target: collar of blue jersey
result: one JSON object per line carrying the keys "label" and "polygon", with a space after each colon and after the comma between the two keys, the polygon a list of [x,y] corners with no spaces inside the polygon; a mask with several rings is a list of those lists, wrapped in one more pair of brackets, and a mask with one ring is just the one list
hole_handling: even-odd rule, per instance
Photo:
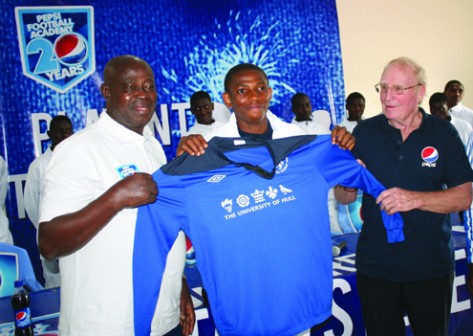
{"label": "collar of blue jersey", "polygon": [[[278,164],[296,149],[305,144],[314,140],[317,137],[314,135],[296,136],[282,139],[268,140],[253,138],[224,138],[214,137],[209,143],[209,149],[213,150],[221,159],[230,163],[236,166],[245,168],[266,179],[271,179],[274,177]],[[241,160],[243,159],[247,160],[247,153],[242,156],[238,155],[238,149],[261,148],[262,146],[266,149],[272,160],[272,165],[267,169],[263,168],[260,164],[251,163]],[[279,145],[281,141],[285,142],[284,146]]]}

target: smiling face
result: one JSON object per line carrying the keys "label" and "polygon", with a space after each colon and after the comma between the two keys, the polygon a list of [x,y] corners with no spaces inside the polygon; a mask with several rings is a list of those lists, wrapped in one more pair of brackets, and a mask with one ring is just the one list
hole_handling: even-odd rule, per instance
{"label": "smiling face", "polygon": [[223,99],[226,106],[234,111],[237,121],[238,126],[242,131],[257,134],[265,133],[267,126],[267,120],[266,115],[272,95],[272,90],[268,84],[267,78],[262,71],[255,69],[245,69],[233,74],[231,79],[227,86],[226,90],[223,94]]}
{"label": "smiling face", "polygon": [[[411,118],[418,112],[418,108],[425,94],[425,85],[416,85],[418,82],[413,70],[407,66],[402,66],[399,64],[394,63],[386,68],[381,78],[380,83],[386,85],[390,88],[385,92],[380,93],[380,99],[385,116],[392,121],[402,123]],[[410,89],[403,90],[400,95],[394,95],[391,86],[399,86]]]}
{"label": "smiling face", "polygon": [[106,101],[107,111],[111,118],[127,128],[141,135],[144,128],[151,119],[156,107],[157,96],[153,72],[148,64],[142,60],[131,56],[121,56],[110,61],[106,68],[104,77],[105,82],[101,87],[101,92]]}

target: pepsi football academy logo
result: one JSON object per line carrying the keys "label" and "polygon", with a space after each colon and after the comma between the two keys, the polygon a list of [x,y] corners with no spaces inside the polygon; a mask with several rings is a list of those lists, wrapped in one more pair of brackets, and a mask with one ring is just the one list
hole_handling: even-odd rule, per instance
{"label": "pepsi football academy logo", "polygon": [[424,162],[422,163],[422,167],[426,166],[427,167],[436,167],[436,162],[439,158],[439,154],[436,148],[429,146],[427,146],[422,150],[421,155],[422,159]]}
{"label": "pepsi football academy logo", "polygon": [[130,164],[128,165],[124,165],[117,168],[116,167],[117,174],[118,172],[119,177],[123,179],[136,173],[137,172],[139,172],[139,170],[135,164]]}
{"label": "pepsi football academy logo", "polygon": [[64,7],[15,7],[15,13],[22,65],[24,75],[60,93],[64,93],[95,72],[95,52],[93,6],[66,6]]}

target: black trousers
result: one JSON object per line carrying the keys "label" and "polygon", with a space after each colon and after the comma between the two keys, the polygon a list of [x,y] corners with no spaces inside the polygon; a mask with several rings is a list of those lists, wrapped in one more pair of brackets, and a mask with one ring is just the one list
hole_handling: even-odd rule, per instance
{"label": "black trousers", "polygon": [[179,323],[176,327],[164,335],[165,336],[181,336],[183,335],[182,328]]}
{"label": "black trousers", "polygon": [[410,282],[393,282],[384,280],[374,279],[358,272],[357,277],[357,285],[361,303],[364,322],[368,336],[405,336],[405,329],[404,316],[406,312],[415,336],[447,336],[452,296],[454,274],[426,280]]}

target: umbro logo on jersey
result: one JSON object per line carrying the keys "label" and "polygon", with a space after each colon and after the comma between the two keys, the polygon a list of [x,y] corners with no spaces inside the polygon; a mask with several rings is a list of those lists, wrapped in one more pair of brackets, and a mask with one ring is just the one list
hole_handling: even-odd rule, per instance
{"label": "umbro logo on jersey", "polygon": [[220,182],[222,180],[227,176],[225,175],[215,175],[211,177],[207,180],[207,182],[216,183]]}

